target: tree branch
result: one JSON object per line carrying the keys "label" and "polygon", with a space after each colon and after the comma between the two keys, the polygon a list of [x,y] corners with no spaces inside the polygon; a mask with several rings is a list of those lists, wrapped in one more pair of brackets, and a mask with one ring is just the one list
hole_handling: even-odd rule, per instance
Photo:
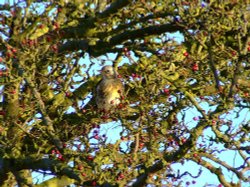
{"label": "tree branch", "polygon": [[63,146],[62,147],[62,143],[55,133],[54,127],[53,126],[53,122],[47,114],[45,105],[39,92],[36,90],[35,86],[32,81],[31,81],[29,77],[27,77],[26,80],[29,85],[31,88],[33,92],[35,97],[38,101],[39,109],[43,117],[43,120],[45,124],[46,124],[48,128],[47,127],[47,132],[49,135],[49,136],[53,142],[56,147],[61,151]]}
{"label": "tree branch", "polygon": [[161,161],[159,161],[157,162],[152,166],[147,169],[144,173],[138,176],[136,180],[133,184],[132,186],[135,187],[142,186],[146,184],[146,180],[150,173],[151,174],[161,170],[162,168],[163,170],[163,162]]}
{"label": "tree branch", "polygon": [[118,34],[114,36],[108,41],[99,40],[95,45],[89,45],[88,47],[88,42],[87,40],[77,41],[71,41],[67,42],[60,47],[59,50],[60,52],[71,51],[79,50],[83,49],[87,49],[91,56],[92,56],[96,57],[107,53],[111,51],[113,47],[124,42],[128,40],[133,40],[143,38],[147,36],[154,35],[158,34],[157,35],[168,32],[174,32],[178,31],[183,28],[180,26],[168,23],[168,24],[159,25],[155,26],[151,26],[143,28],[130,31],[125,31],[120,34]]}
{"label": "tree branch", "polygon": [[215,157],[211,154],[205,153],[199,153],[200,156],[205,157],[211,160],[224,167],[236,174],[238,178],[246,182],[248,181],[248,179],[244,177],[243,173],[238,171],[234,168],[225,162],[224,162],[221,160]]}
{"label": "tree branch", "polygon": [[112,3],[110,5],[107,9],[98,15],[97,14],[97,18],[99,18],[103,19],[108,17],[112,14],[116,13],[117,12],[121,9],[126,6],[132,2],[132,0],[117,0]]}
{"label": "tree branch", "polygon": [[[126,6],[133,1],[129,0],[117,0],[111,4],[109,8],[108,8],[103,12],[98,14],[94,17],[84,18],[79,19],[80,24],[76,26],[63,29],[62,29],[58,32],[65,37],[62,38],[66,39],[71,38],[78,38],[89,37],[90,35],[89,30],[96,27],[101,21],[101,20],[105,19],[111,15],[111,14],[115,14],[117,12],[122,8]],[[56,34],[56,32],[53,32],[52,35]]]}
{"label": "tree branch", "polygon": [[[226,179],[223,173],[221,168],[220,167],[216,167],[212,165],[208,162],[203,159],[201,160],[200,161],[199,159],[198,164],[201,165],[206,168],[211,172],[215,174],[216,174],[216,175],[221,183],[221,185],[222,183],[224,187],[233,187],[233,184],[226,181]],[[197,163],[197,160],[193,158],[190,159]]]}
{"label": "tree branch", "polygon": [[33,158],[29,157],[25,157],[27,158],[18,158],[14,159],[8,158],[0,158],[0,163],[3,163],[1,169],[0,167],[0,171],[5,171],[4,173],[10,169],[13,170],[18,171],[22,170],[27,169],[35,171],[40,170],[45,170],[43,171],[49,170],[56,174],[60,174],[62,176],[64,175],[79,182],[81,180],[79,177],[70,167],[58,160],[53,160],[48,158],[38,159]]}
{"label": "tree branch", "polygon": [[75,182],[77,182],[73,179],[69,178],[65,176],[61,176],[63,177],[57,178],[58,177],[50,179],[45,181],[40,184],[36,185],[33,186],[35,187],[47,187],[49,186],[64,187],[74,183]]}
{"label": "tree branch", "polygon": [[220,82],[218,73],[214,63],[213,53],[212,51],[212,47],[211,43],[208,43],[208,51],[209,63],[213,74],[215,79],[215,84],[217,89],[220,90]]}

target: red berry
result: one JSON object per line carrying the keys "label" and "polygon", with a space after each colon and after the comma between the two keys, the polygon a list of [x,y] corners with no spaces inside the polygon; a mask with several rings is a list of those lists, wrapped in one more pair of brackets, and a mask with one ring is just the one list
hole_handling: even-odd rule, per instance
{"label": "red berry", "polygon": [[7,52],[6,55],[9,59],[10,58],[14,55],[10,52]]}
{"label": "red berry", "polygon": [[182,141],[180,142],[185,143],[186,141],[186,139],[184,138],[180,140]]}
{"label": "red berry", "polygon": [[66,92],[65,94],[67,98],[68,97],[70,96],[70,92]]}
{"label": "red berry", "polygon": [[52,40],[50,36],[47,36],[46,38],[47,42],[51,42],[51,40]]}
{"label": "red berry", "polygon": [[92,161],[94,160],[93,156],[89,155],[87,156],[87,160]]}
{"label": "red berry", "polygon": [[170,93],[169,89],[166,88],[162,91],[167,95],[169,95],[169,91]]}
{"label": "red berry", "polygon": [[199,119],[199,117],[193,117],[193,119],[194,121],[198,121]]}
{"label": "red berry", "polygon": [[130,52],[129,51],[125,53],[126,56],[130,56]]}
{"label": "red berry", "polygon": [[183,54],[186,58],[187,56],[188,58],[189,54],[188,52],[184,52]]}
{"label": "red berry", "polygon": [[118,109],[122,109],[123,108],[123,104],[121,103],[119,103],[117,107]]}
{"label": "red berry", "polygon": [[194,153],[193,156],[196,157],[199,155],[196,153]]}
{"label": "red berry", "polygon": [[78,146],[77,144],[77,149],[80,150],[81,148],[81,144],[79,144]]}
{"label": "red berry", "polygon": [[215,125],[216,124],[216,120],[212,120],[212,125]]}
{"label": "red berry", "polygon": [[142,141],[139,145],[140,148],[143,148],[144,144]]}
{"label": "red berry", "polygon": [[83,168],[83,166],[82,165],[78,165],[78,170],[82,170]]}
{"label": "red berry", "polygon": [[44,25],[42,24],[38,26],[39,29],[43,29],[44,27]]}
{"label": "red berry", "polygon": [[130,165],[132,163],[132,159],[129,158],[127,161]]}
{"label": "red berry", "polygon": [[197,63],[195,63],[194,65],[193,63],[192,70],[194,71],[198,71],[199,69],[199,67]]}
{"label": "red berry", "polygon": [[119,174],[117,179],[120,180],[124,178],[124,174],[121,173]]}
{"label": "red berry", "polygon": [[100,119],[106,120],[110,117],[108,115],[104,115],[100,117],[102,118]]}
{"label": "red berry", "polygon": [[13,90],[9,92],[11,94],[15,94],[16,92],[17,91]]}
{"label": "red berry", "polygon": [[62,8],[58,8],[57,11],[60,12],[62,11]]}
{"label": "red berry", "polygon": [[232,51],[231,53],[234,57],[237,53],[236,51]]}
{"label": "red berry", "polygon": [[34,41],[32,40],[28,40],[28,44],[30,47],[34,45]]}
{"label": "red berry", "polygon": [[52,49],[54,52],[58,52],[58,47],[55,43],[53,46],[52,44]]}
{"label": "red berry", "polygon": [[137,77],[137,75],[133,73],[132,72],[132,77],[135,78]]}
{"label": "red berry", "polygon": [[0,111],[0,115],[4,115],[3,116],[6,114],[5,111]]}
{"label": "red berry", "polygon": [[96,181],[93,181],[92,184],[92,186],[96,186]]}
{"label": "red berry", "polygon": [[250,45],[247,49],[250,53]]}
{"label": "red berry", "polygon": [[18,52],[17,51],[17,49],[13,48],[10,50],[14,53]]}
{"label": "red berry", "polygon": [[81,174],[84,178],[86,175],[86,173],[81,173]]}
{"label": "red berry", "polygon": [[53,23],[54,29],[58,30],[60,26],[59,23],[55,22],[54,25]]}
{"label": "red berry", "polygon": [[0,63],[3,62],[3,58],[1,56],[0,59]]}

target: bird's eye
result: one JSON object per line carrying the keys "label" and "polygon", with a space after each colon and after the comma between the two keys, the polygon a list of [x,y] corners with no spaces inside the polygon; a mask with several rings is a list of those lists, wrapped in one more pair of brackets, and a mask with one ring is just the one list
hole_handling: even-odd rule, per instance
{"label": "bird's eye", "polygon": [[104,72],[109,73],[110,73],[110,70],[107,70]]}

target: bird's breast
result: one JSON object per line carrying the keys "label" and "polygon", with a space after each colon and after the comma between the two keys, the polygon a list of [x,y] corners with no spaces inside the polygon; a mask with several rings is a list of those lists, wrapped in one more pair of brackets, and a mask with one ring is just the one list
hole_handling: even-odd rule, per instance
{"label": "bird's breast", "polygon": [[111,79],[107,80],[107,79],[101,82],[97,90],[98,90],[99,93],[97,94],[102,94],[98,96],[103,99],[98,101],[100,102],[101,101],[106,104],[109,105],[118,105],[120,102],[121,95],[123,88],[123,86],[120,80],[115,80]]}
{"label": "bird's breast", "polygon": [[115,91],[118,95],[119,93],[117,92],[120,92],[123,86],[121,82],[118,80],[119,81],[115,80],[107,80],[103,82],[102,88],[105,93],[112,93],[112,95]]}

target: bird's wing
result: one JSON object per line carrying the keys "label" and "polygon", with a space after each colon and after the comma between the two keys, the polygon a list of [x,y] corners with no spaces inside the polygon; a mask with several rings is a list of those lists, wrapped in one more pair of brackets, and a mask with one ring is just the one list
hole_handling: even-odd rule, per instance
{"label": "bird's wing", "polygon": [[96,87],[96,103],[98,107],[98,108],[102,108],[107,109],[110,107],[110,102],[114,100],[114,101],[120,98],[121,94],[122,96],[124,92],[124,87],[122,83],[119,79],[103,79]]}
{"label": "bird's wing", "polygon": [[115,88],[113,89],[117,90],[122,96],[124,93],[124,86],[121,81],[120,79],[116,79],[114,80],[115,82],[114,86],[115,84]]}
{"label": "bird's wing", "polygon": [[118,92],[123,93],[124,91],[124,87],[122,83],[119,79],[114,79],[110,80],[102,81],[97,85],[96,92],[97,94],[105,97],[106,96],[110,94],[108,93],[114,92]]}
{"label": "bird's wing", "polygon": [[105,86],[106,88],[105,82],[106,81],[102,80],[97,84],[96,89],[96,94],[100,95],[104,95],[105,93]]}

